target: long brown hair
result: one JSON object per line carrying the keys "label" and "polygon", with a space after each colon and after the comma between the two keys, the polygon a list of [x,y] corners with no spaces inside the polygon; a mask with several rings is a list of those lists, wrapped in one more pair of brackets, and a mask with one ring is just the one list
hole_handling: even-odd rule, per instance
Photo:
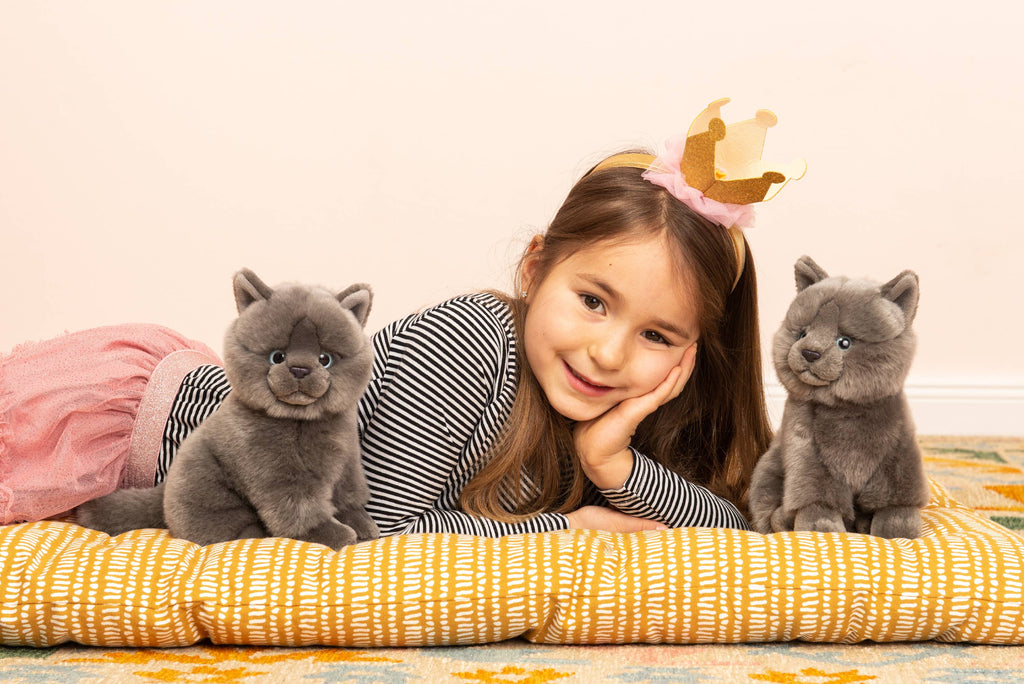
{"label": "long brown hair", "polygon": [[[642,179],[638,168],[611,168],[588,173],[574,186],[543,237],[543,248],[536,254],[523,253],[516,276],[516,293],[523,287],[523,266],[528,258],[535,259],[534,284],[542,281],[555,265],[576,252],[604,241],[630,241],[666,232],[682,276],[696,296],[700,335],[696,367],[682,393],[647,417],[635,432],[631,445],[664,466],[726,498],[745,511],[750,476],[758,457],[767,449],[772,436],[764,399],[755,267],[747,244],[745,268],[734,288],[737,265],[733,244],[726,230],[689,209],[662,188]],[[580,506],[587,481],[574,449],[570,423],[550,407],[521,350],[519,357],[520,383],[512,411],[486,465],[464,488],[459,503],[467,512],[509,522],[547,511],[571,512]],[[505,297],[512,309],[521,340],[526,308],[525,301]],[[528,473],[534,487],[523,487],[523,472]]]}

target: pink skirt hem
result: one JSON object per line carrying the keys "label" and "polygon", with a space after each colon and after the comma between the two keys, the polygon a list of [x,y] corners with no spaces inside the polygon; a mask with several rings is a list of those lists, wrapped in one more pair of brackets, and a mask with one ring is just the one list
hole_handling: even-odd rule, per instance
{"label": "pink skirt hem", "polygon": [[44,519],[68,511],[83,502],[126,486],[153,486],[165,423],[183,377],[201,364],[220,364],[217,355],[207,347],[160,326],[127,325],[97,328],[15,348],[10,355],[0,355],[0,524]]}

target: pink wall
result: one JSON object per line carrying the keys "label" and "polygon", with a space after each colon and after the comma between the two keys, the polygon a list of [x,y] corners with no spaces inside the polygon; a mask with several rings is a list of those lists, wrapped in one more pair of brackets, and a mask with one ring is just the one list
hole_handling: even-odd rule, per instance
{"label": "pink wall", "polygon": [[229,277],[245,264],[271,282],[305,280],[339,288],[359,279],[373,283],[377,293],[372,328],[459,291],[507,284],[509,266],[532,231],[544,227],[574,178],[601,154],[683,133],[694,115],[714,98],[732,96],[725,115],[737,121],[766,106],[780,115],[764,152],[769,159],[807,158],[808,174],[759,211],[759,225],[749,232],[761,275],[764,334],[770,336],[792,296],[792,262],[807,252],[829,271],[885,279],[908,267],[920,272],[923,291],[914,379],[920,386],[1000,390],[1019,403],[1024,395],[1019,259],[1024,243],[1016,201],[1021,181],[1024,52],[1015,33],[1022,11],[997,2],[973,2],[970,11],[916,10],[907,3],[802,3],[771,9],[755,2],[723,5],[672,2],[358,3],[330,2],[50,2],[0,3],[0,349],[69,330],[122,321],[162,322],[217,346],[233,311]]}

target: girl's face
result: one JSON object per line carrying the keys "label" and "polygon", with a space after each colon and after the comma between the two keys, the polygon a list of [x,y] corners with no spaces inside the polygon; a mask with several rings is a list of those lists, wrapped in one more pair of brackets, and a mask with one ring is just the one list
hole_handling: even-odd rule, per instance
{"label": "girl's face", "polygon": [[537,262],[528,257],[523,270],[528,291],[524,336],[525,354],[532,370],[552,407],[562,416],[579,422],[594,419],[624,400],[646,394],[658,386],[681,361],[684,351],[698,339],[696,308],[680,281],[666,238],[660,234],[639,242],[621,243],[603,242],[581,251],[556,264],[539,284],[533,276]]}

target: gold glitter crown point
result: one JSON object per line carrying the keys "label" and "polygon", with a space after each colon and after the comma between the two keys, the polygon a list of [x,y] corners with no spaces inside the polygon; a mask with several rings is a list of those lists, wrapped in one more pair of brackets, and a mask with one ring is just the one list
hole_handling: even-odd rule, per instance
{"label": "gold glitter crown point", "polygon": [[709,199],[732,204],[749,204],[770,199],[790,180],[801,178],[806,170],[805,160],[797,160],[783,165],[766,163],[761,159],[767,129],[777,124],[777,116],[769,110],[758,110],[754,118],[726,125],[721,117],[721,108],[731,100],[725,97],[713,102],[695,118],[688,131],[680,169],[688,185],[699,190]]}

